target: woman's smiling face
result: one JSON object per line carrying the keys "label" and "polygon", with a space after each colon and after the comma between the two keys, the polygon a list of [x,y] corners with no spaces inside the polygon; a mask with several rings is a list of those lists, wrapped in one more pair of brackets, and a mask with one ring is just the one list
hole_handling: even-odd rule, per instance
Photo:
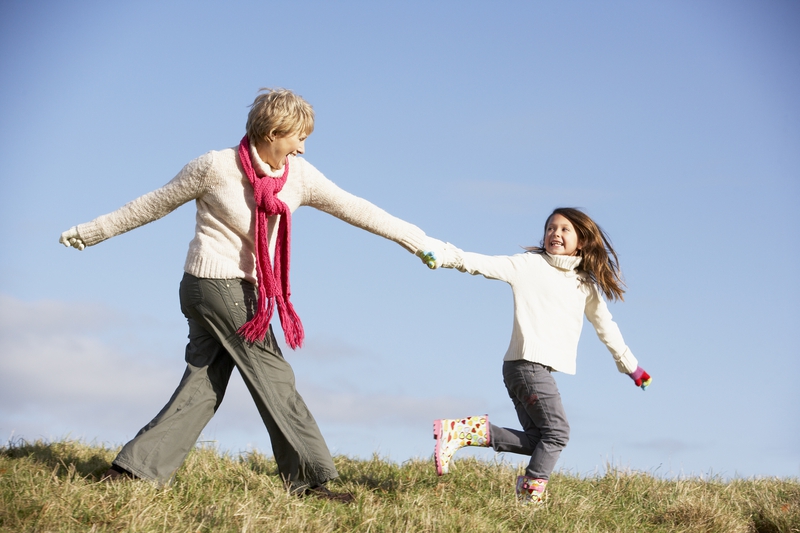
{"label": "woman's smiling face", "polygon": [[581,244],[579,241],[578,236],[573,225],[567,218],[560,214],[553,214],[545,227],[544,244],[545,250],[552,255],[565,255],[572,256],[576,255],[580,248]]}
{"label": "woman's smiling face", "polygon": [[274,170],[282,169],[286,158],[290,155],[299,155],[304,153],[304,143],[308,136],[305,132],[296,132],[282,137],[276,137],[272,141],[264,140],[256,146],[260,158]]}

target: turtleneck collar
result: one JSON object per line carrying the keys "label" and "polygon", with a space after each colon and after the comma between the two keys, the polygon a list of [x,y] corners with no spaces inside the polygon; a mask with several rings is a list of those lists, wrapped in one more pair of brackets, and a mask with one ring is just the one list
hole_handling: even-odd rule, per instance
{"label": "turtleneck collar", "polygon": [[277,170],[273,171],[270,166],[261,159],[255,145],[251,141],[250,148],[251,159],[254,164],[253,166],[258,176],[266,176],[274,178],[281,178],[284,171],[283,167]]}
{"label": "turtleneck collar", "polygon": [[542,254],[542,255],[549,265],[562,270],[574,270],[578,267],[582,260],[581,256],[556,255],[552,255],[546,252]]}

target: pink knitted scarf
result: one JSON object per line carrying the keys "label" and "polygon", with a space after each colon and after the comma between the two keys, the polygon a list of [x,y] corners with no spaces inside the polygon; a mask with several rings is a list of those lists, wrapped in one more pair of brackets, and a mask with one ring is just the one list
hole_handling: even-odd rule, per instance
{"label": "pink knitted scarf", "polygon": [[[237,331],[250,342],[260,341],[265,338],[276,305],[287,344],[293,349],[302,346],[304,335],[303,326],[290,301],[289,271],[290,254],[291,213],[287,205],[276,196],[285,184],[289,170],[288,157],[285,163],[283,175],[279,178],[257,176],[252,164],[249,139],[246,134],[240,143],[238,151],[242,166],[253,188],[256,207],[254,240],[258,283],[258,304],[256,314]],[[277,240],[274,257],[274,269],[271,264],[269,254],[268,229],[268,218],[272,215],[280,215]]]}

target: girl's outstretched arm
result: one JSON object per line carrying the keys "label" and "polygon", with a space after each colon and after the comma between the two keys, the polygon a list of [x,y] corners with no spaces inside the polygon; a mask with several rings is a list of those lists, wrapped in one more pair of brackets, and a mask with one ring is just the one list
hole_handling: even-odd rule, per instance
{"label": "girl's outstretched arm", "polygon": [[636,358],[625,343],[618,326],[614,321],[605,301],[596,286],[591,288],[592,294],[588,297],[585,312],[586,317],[594,327],[598,336],[612,354],[620,372],[629,375],[636,385],[644,390],[649,386],[652,380],[649,374],[640,367]]}
{"label": "girl's outstretched arm", "polygon": [[614,358],[618,369],[622,373],[629,374],[635,371],[638,366],[638,361],[626,344],[620,331],[609,310],[605,301],[596,286],[590,286],[590,293],[587,298],[585,309],[585,316],[593,326],[599,339],[604,343]]}
{"label": "girl's outstretched arm", "polygon": [[450,243],[433,239],[440,250],[427,250],[417,254],[428,267],[432,269],[440,267],[451,268],[474,275],[481,275],[488,279],[510,282],[517,276],[520,259],[526,254],[519,254],[515,256],[507,256],[499,255],[495,256],[463,251]]}

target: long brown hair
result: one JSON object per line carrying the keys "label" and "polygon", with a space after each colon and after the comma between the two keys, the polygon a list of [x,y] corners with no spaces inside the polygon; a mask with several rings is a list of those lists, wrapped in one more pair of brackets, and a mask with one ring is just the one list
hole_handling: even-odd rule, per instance
{"label": "long brown hair", "polygon": [[[545,234],[549,223],[553,216],[558,214],[569,220],[575,229],[581,249],[578,253],[583,258],[577,270],[586,274],[590,280],[598,286],[608,300],[624,300],[623,293],[625,292],[617,255],[607,234],[587,215],[577,208],[571,208],[561,207],[554,210],[547,219],[545,223]],[[544,239],[538,247],[528,247],[527,250],[536,253],[545,253]]]}

